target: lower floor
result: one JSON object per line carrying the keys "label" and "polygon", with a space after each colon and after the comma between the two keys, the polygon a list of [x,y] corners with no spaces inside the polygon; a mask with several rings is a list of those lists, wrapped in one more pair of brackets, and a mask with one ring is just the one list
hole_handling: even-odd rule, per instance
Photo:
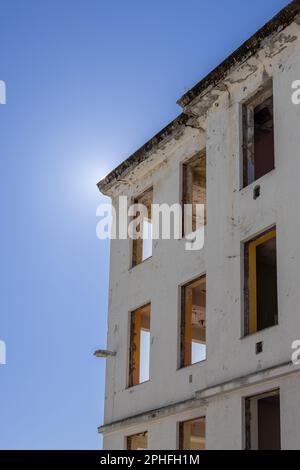
{"label": "lower floor", "polygon": [[196,396],[183,402],[173,404],[135,416],[131,416],[99,428],[104,438],[104,449],[109,450],[127,449],[132,450],[142,449],[157,450],[241,450],[245,449],[258,450],[270,450],[274,449],[291,450],[300,450],[300,370],[286,365],[270,371],[263,371],[246,378],[242,378],[221,384],[199,392]]}

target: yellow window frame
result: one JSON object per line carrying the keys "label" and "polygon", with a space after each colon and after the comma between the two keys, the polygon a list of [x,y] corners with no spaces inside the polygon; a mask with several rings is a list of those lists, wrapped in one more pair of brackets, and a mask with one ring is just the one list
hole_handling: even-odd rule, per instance
{"label": "yellow window frame", "polygon": [[274,228],[253,241],[249,242],[248,249],[249,268],[248,277],[248,283],[249,305],[249,334],[257,333],[257,268],[257,257],[256,250],[257,252],[257,247],[274,238],[276,238],[276,228]]}

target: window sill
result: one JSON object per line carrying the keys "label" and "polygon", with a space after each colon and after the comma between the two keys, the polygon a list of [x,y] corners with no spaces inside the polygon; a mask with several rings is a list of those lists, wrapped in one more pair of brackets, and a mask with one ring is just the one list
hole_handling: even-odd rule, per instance
{"label": "window sill", "polygon": [[273,174],[276,173],[276,167],[275,167],[267,173],[256,180],[255,180],[247,185],[242,187],[240,187],[240,193],[245,194],[248,192],[253,192],[254,187],[257,185],[262,184],[265,178],[269,177],[273,177]]}
{"label": "window sill", "polygon": [[200,361],[190,365],[186,366],[182,366],[177,368],[177,372],[180,371],[186,370],[191,368],[195,368],[193,367],[198,366],[206,363],[207,361],[207,359]]}
{"label": "window sill", "polygon": [[150,379],[144,382],[141,382],[141,383],[130,386],[128,386],[127,385],[126,390],[130,391],[136,389],[136,388],[149,383],[152,380]]}
{"label": "window sill", "polygon": [[153,256],[153,255],[151,256],[140,263],[130,267],[128,270],[130,272],[136,268],[140,266],[143,266],[144,265],[151,260],[152,260]]}
{"label": "window sill", "polygon": [[279,323],[278,323],[271,326],[255,332],[243,335],[238,339],[243,340],[247,338],[254,338],[252,337],[257,336],[264,333],[264,332],[272,330],[278,328],[280,326]]}

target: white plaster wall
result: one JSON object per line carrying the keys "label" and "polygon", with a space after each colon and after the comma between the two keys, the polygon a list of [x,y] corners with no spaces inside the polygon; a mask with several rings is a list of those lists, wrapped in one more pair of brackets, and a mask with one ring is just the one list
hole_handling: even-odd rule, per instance
{"label": "white plaster wall", "polygon": [[[108,349],[117,351],[117,356],[107,361],[105,413],[105,424],[149,410],[193,397],[198,390],[289,361],[291,357],[291,343],[300,337],[300,245],[299,241],[300,225],[299,207],[300,197],[300,107],[291,103],[291,83],[300,77],[300,55],[299,26],[295,24],[289,27],[286,33],[299,38],[288,43],[280,52],[271,44],[257,57],[253,57],[227,80],[228,92],[224,91],[216,104],[209,111],[205,122],[206,134],[190,128],[177,140],[170,143],[144,165],[140,178],[132,178],[130,185],[124,186],[121,192],[131,198],[153,185],[155,203],[175,203],[181,200],[181,163],[207,144],[207,235],[204,249],[199,252],[186,252],[184,240],[154,242],[153,257],[142,264],[130,270],[130,241],[111,241],[111,256]],[[241,243],[273,225],[277,227],[279,326],[242,338],[243,313],[243,263],[241,255]],[[274,85],[275,129],[275,170],[241,191],[241,103],[255,91],[268,76],[272,76]],[[207,273],[207,361],[178,371],[179,325],[179,286],[204,273]],[[151,301],[151,347],[150,382],[127,389],[129,333],[129,312]],[[210,448],[242,448],[241,433],[241,406],[239,397],[234,395],[213,401],[207,409],[207,441]],[[282,398],[284,405],[283,428],[287,433],[282,437],[285,448],[299,446],[296,435],[300,433],[299,414],[293,412],[294,403],[300,405],[296,391],[298,382],[292,379],[284,384]],[[158,426],[149,439],[153,448],[175,446],[174,418],[168,418]],[[104,438],[104,448],[120,448],[123,433],[115,433]],[[255,343],[264,341],[264,352],[257,356],[255,352]],[[253,201],[253,189],[258,183],[261,187],[261,197]],[[160,165],[155,168],[156,158]]]}
{"label": "white plaster wall", "polygon": [[281,444],[282,450],[300,450],[300,441],[299,437],[300,427],[300,374],[284,377],[263,383],[216,397],[211,398],[205,407],[164,417],[163,419],[151,420],[147,423],[125,427],[115,432],[104,435],[104,449],[126,449],[126,436],[148,431],[148,450],[173,450],[178,448],[178,423],[206,415],[206,450],[245,450],[245,432],[244,399],[253,396],[278,389],[280,390],[281,415]]}
{"label": "white plaster wall", "polygon": [[198,408],[200,409],[175,414],[159,419],[152,421],[151,420],[146,424],[132,426],[110,434],[104,435],[104,448],[109,449],[126,449],[126,437],[132,435],[148,431],[148,448],[155,450],[173,450],[178,448],[179,440],[179,422],[186,421],[204,416],[207,412],[205,407]]}
{"label": "white plaster wall", "polygon": [[[130,269],[130,241],[112,241],[111,259],[110,306],[108,348],[117,351],[117,358],[110,359],[107,364],[107,394],[105,420],[110,421],[127,416],[133,414],[168,403],[177,402],[179,397],[188,398],[199,388],[199,383],[206,384],[203,374],[205,363],[178,371],[179,286],[205,272],[205,250],[198,252],[186,252],[184,240],[154,242],[153,257],[137,267]],[[129,312],[145,304],[151,300],[151,337],[150,382],[127,389],[129,334]],[[134,194],[139,194],[153,183],[154,191],[154,202],[161,203],[180,202],[180,180],[179,176],[180,162],[205,146],[205,139],[197,136],[176,149],[171,160],[152,176],[150,182],[146,179]],[[193,384],[189,383],[189,374],[193,374]],[[113,381],[116,395],[111,394]],[[189,130],[189,137],[196,131]],[[181,392],[176,388],[181,383]],[[147,403],[144,402],[147,395]]]}
{"label": "white plaster wall", "polygon": [[289,378],[282,384],[280,392],[281,408],[281,433],[282,449],[287,450],[300,450],[300,392],[299,394],[300,386],[300,376],[294,376]]}

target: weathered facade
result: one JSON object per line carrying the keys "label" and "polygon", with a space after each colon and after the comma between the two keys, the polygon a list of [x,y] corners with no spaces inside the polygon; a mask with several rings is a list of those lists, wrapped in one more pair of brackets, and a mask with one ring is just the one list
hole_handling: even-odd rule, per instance
{"label": "weathered facade", "polygon": [[[182,167],[188,160],[206,150],[206,219],[204,248],[199,251],[186,251],[184,240],[153,240],[152,256],[145,261],[131,266],[132,240],[111,240],[111,255],[108,336],[108,349],[117,353],[107,360],[104,425],[98,429],[104,435],[104,449],[122,449],[133,446],[136,438],[138,448],[161,449],[185,448],[186,432],[183,423],[196,419],[195,448],[218,449],[277,448],[279,440],[281,449],[300,449],[300,366],[292,362],[292,344],[300,338],[300,215],[300,106],[292,102],[293,84],[300,79],[300,1],[294,1],[282,11],[216,69],[179,100],[183,113],[99,183],[99,189],[111,198],[117,208],[120,194],[132,201],[151,187],[153,202],[172,204],[182,202]],[[182,288],[192,281],[205,276],[205,314],[204,327],[206,352],[201,361],[182,363],[180,358],[182,350]],[[132,323],[142,316],[138,310],[151,304],[151,321],[145,329],[150,335],[150,371],[148,379],[140,383],[138,377],[130,382]],[[268,162],[261,163],[264,153],[261,149],[260,133],[273,140],[274,150],[269,150]],[[271,422],[277,433],[272,443],[264,442],[264,436],[270,432],[265,421]],[[261,268],[267,257],[268,271],[260,280]],[[265,317],[269,302],[273,304],[271,314]]]}

